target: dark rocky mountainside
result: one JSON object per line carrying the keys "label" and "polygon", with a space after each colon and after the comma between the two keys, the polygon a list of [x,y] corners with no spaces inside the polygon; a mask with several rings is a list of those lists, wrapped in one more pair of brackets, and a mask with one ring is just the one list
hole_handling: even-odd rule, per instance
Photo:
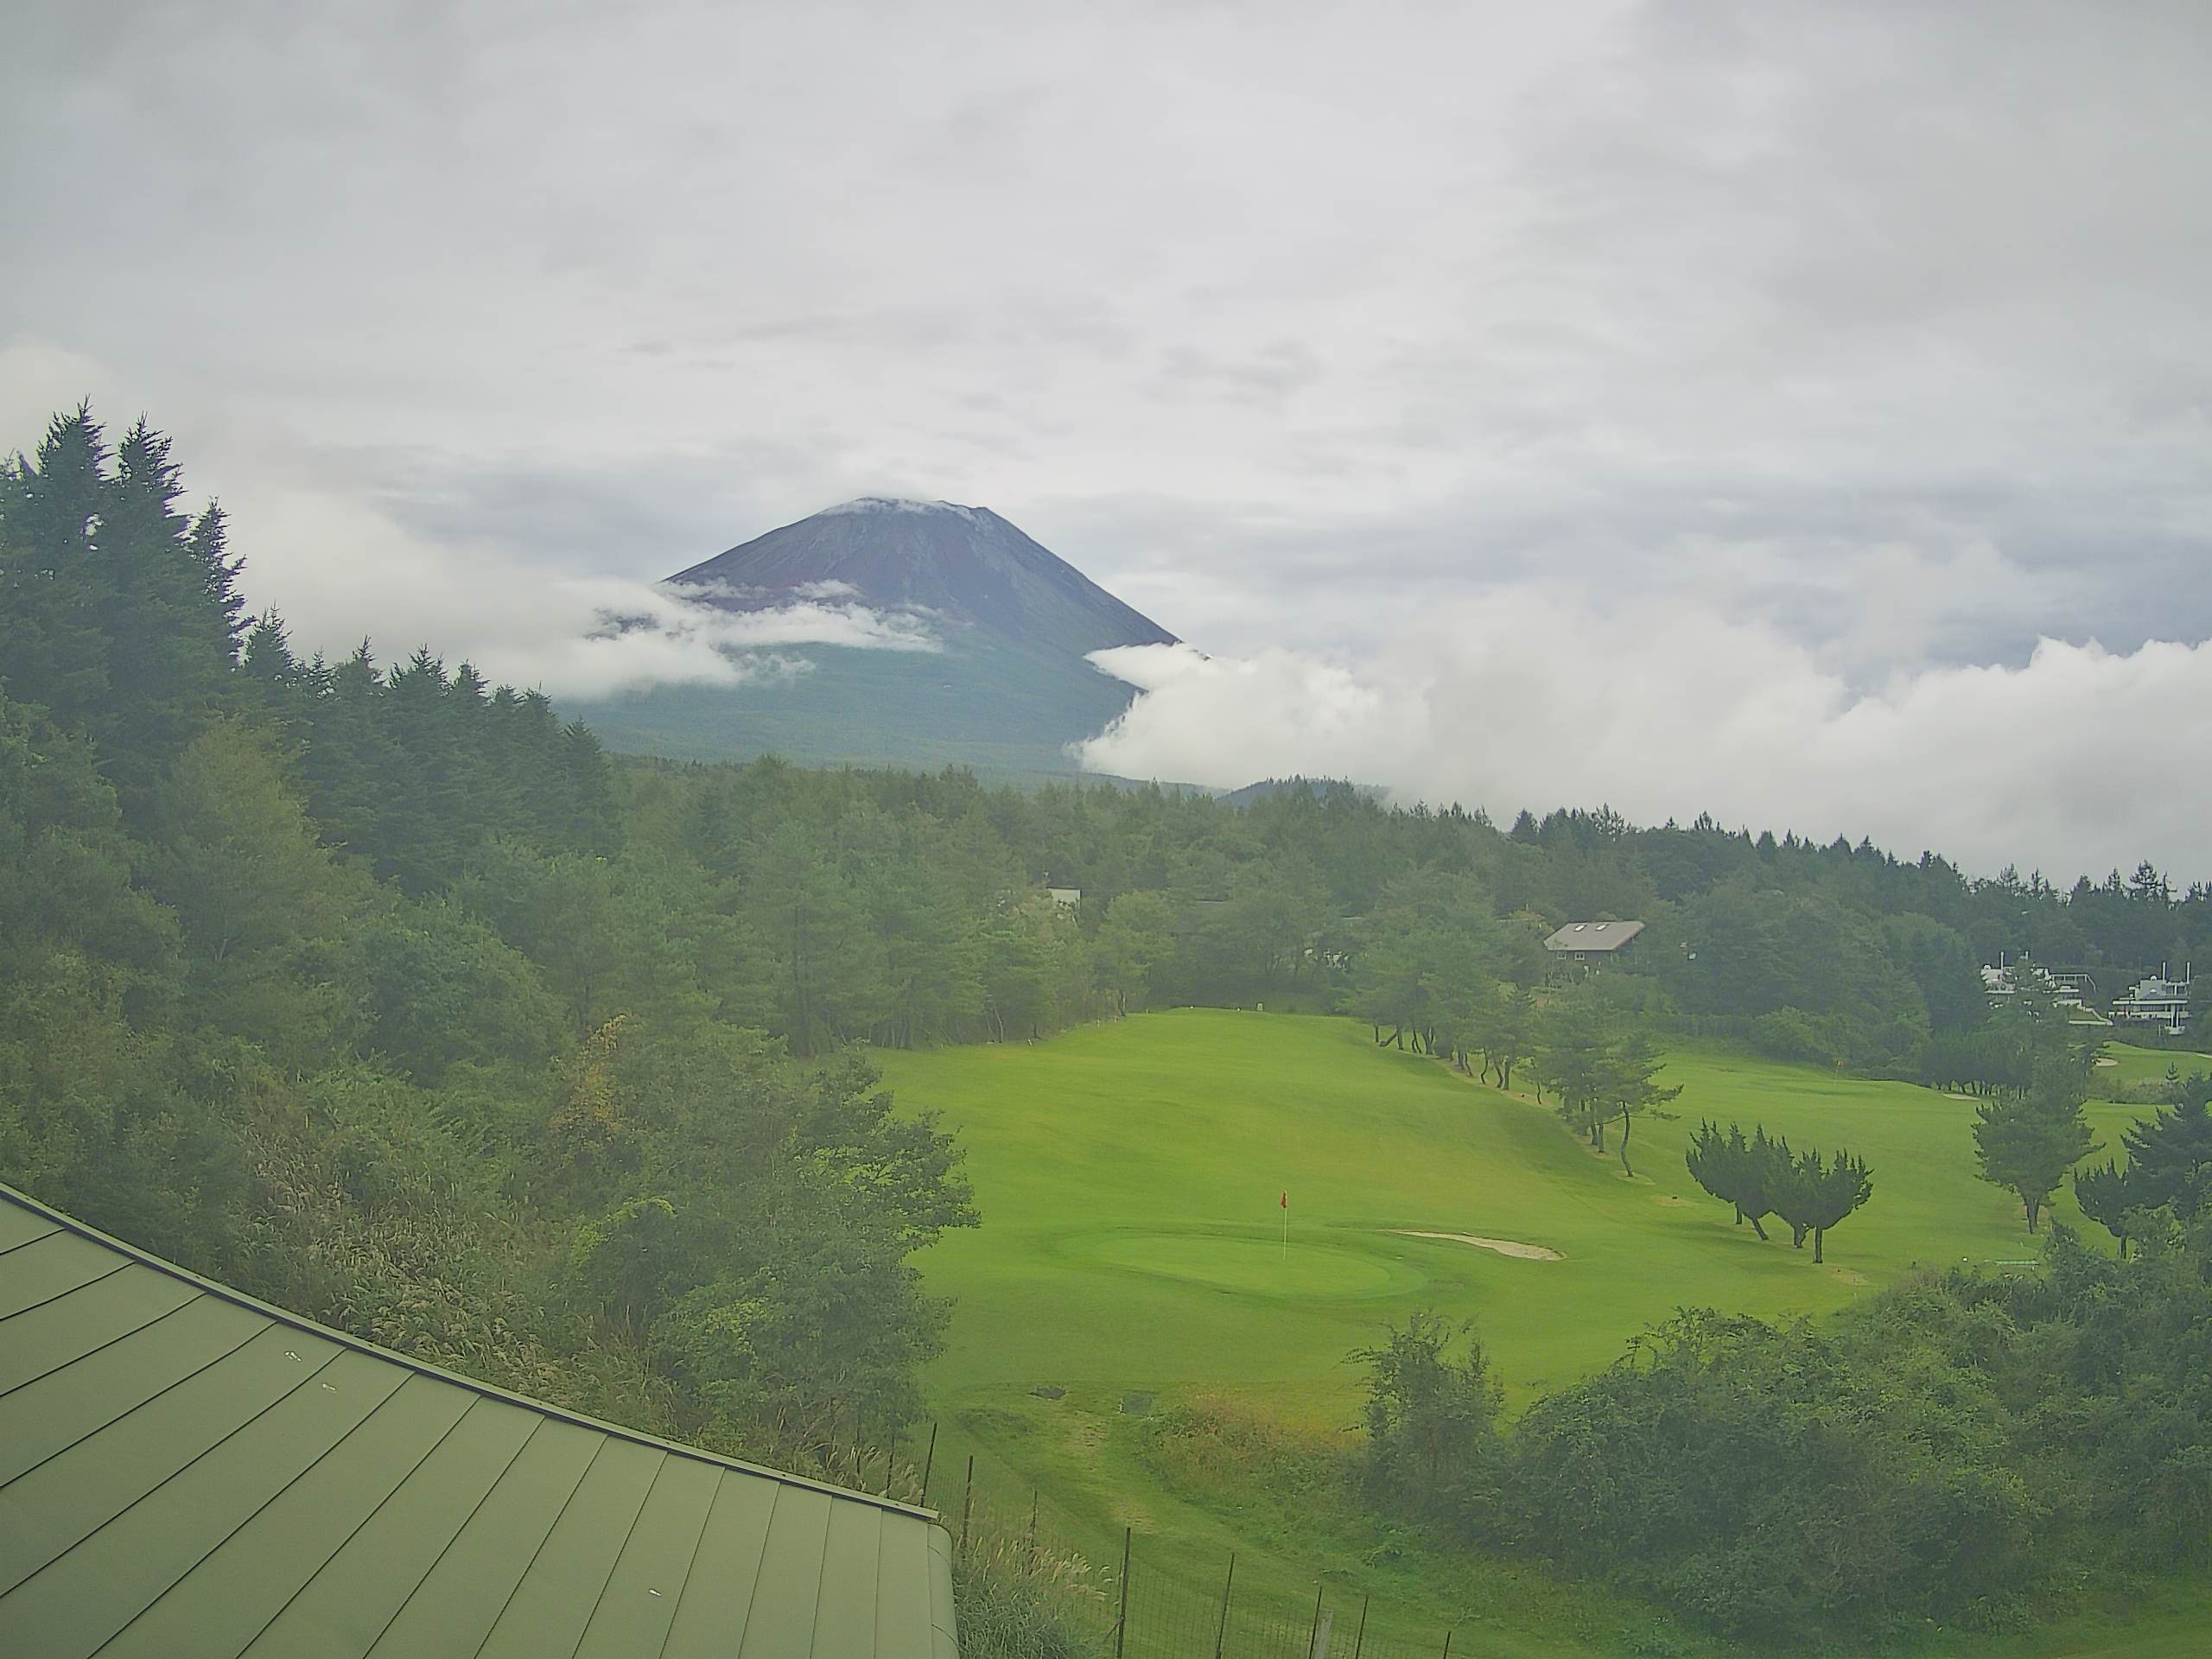
{"label": "dark rocky mountainside", "polygon": [[920,652],[821,644],[779,646],[779,657],[801,659],[805,671],[767,676],[735,687],[666,686],[596,703],[571,705],[615,748],[689,760],[741,760],[770,752],[804,764],[971,767],[992,780],[1027,781],[1077,773],[1068,746],[1094,734],[1129,706],[1134,690],[1087,662],[1085,653],[1114,646],[1175,643],[1176,637],[1094,582],[994,512],[957,504],[863,498],[771,531],[670,577],[670,585],[701,603],[737,611],[774,611],[810,601],[860,607],[926,631],[940,648]]}
{"label": "dark rocky mountainside", "polygon": [[844,595],[874,609],[924,611],[954,626],[983,627],[1025,645],[1076,655],[1113,645],[1174,643],[1175,636],[1116,598],[999,515],[985,508],[868,497],[836,506],[751,540],[669,579],[673,585],[698,589],[709,602],[749,609],[766,608],[830,592],[831,583],[854,591]]}

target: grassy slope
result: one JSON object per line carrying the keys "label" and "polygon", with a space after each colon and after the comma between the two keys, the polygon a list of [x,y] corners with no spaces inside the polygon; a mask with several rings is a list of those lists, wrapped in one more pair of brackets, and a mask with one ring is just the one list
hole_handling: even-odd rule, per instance
{"label": "grassy slope", "polygon": [[2105,1045],[2100,1057],[2115,1061],[2114,1065],[2094,1067],[2091,1088],[2125,1086],[2163,1081],[2170,1066],[2177,1066],[2183,1074],[2212,1070],[2212,1056],[2189,1052],[2139,1047],[2114,1040]]}
{"label": "grassy slope", "polygon": [[[881,1057],[904,1104],[939,1110],[962,1134],[986,1226],[937,1246],[925,1266],[932,1287],[957,1299],[947,1353],[931,1377],[933,1402],[950,1416],[941,1467],[976,1452],[987,1490],[1036,1482],[1099,1542],[1127,1522],[1151,1538],[1154,1557],[1203,1566],[1236,1548],[1239,1582],[1261,1594],[1310,1596],[1315,1576],[1370,1588],[1405,1632],[1483,1614],[1491,1651],[1535,1656],[1605,1650],[1623,1614],[1599,1598],[1562,1596],[1525,1574],[1373,1562],[1252,1505],[1192,1503],[1167,1490],[1139,1459],[1139,1432],[1118,1409],[1125,1394],[1221,1395],[1326,1430],[1353,1420],[1358,1378],[1343,1357],[1392,1318],[1426,1306],[1475,1317],[1517,1400],[1602,1367],[1630,1335],[1681,1305],[1706,1304],[1767,1316],[1825,1310],[1921,1262],[2015,1260],[2034,1254],[2011,1201],[1972,1177],[1971,1104],[1908,1085],[1870,1083],[1707,1052],[1678,1055],[1668,1077],[1686,1086],[1680,1120],[1637,1131],[1637,1180],[1580,1148],[1544,1108],[1460,1079],[1433,1063],[1374,1048],[1363,1027],[1334,1020],[1190,1009],[1077,1031],[1050,1043]],[[1877,1173],[1874,1205],[1832,1235],[1827,1268],[1780,1240],[1763,1245],[1688,1181],[1680,1151],[1698,1116],[1762,1122],[1798,1141],[1863,1151]],[[1468,1232],[1550,1246],[1567,1259],[1541,1263],[1382,1231],[1396,1227]],[[2096,1105],[2091,1116],[2109,1142],[2130,1111]],[[1276,1198],[1292,1194],[1287,1257]],[[1046,1383],[1068,1390],[1056,1402],[1030,1393]]]}

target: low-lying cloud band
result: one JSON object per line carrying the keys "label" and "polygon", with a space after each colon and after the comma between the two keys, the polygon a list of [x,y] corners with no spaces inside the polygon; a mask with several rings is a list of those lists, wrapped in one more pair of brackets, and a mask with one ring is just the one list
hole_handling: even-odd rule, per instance
{"label": "low-lying cloud band", "polygon": [[2183,881],[2206,877],[2212,779],[2196,761],[2212,749],[2212,643],[2149,642],[2128,652],[2044,639],[2023,665],[1919,666],[1862,689],[1823,664],[1815,651],[1772,627],[1683,603],[1612,615],[1530,592],[1434,609],[1408,626],[1388,654],[1346,663],[1285,650],[1211,658],[1186,645],[1133,647],[1094,654],[1096,665],[1140,689],[1128,713],[1079,751],[1089,770],[1227,786],[1294,772],[1388,784],[1403,798],[1477,805],[1507,817],[1522,808],[1609,804],[1640,822],[1685,821],[1707,810],[1726,823],[1873,842],[1907,856],[1930,848],[1984,874],[2011,863],[2062,880],[2152,859]]}

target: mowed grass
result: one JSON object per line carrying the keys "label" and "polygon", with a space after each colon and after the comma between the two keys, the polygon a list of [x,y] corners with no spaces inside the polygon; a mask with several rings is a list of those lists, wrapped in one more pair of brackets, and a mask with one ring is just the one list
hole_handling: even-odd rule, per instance
{"label": "mowed grass", "polygon": [[2199,1052],[2140,1047],[2113,1040],[2105,1044],[2098,1057],[2114,1063],[2092,1068],[2092,1091],[2112,1087],[2126,1088],[2142,1084],[2163,1082],[2171,1067],[2183,1075],[2212,1071],[2212,1057]]}
{"label": "mowed grass", "polygon": [[[1208,1396],[1330,1433],[1356,1421],[1362,1377],[1346,1356],[1417,1308],[1473,1319],[1516,1406],[1611,1363],[1633,1336],[1684,1306],[1707,1306],[1770,1318],[1822,1313],[1925,1265],[2024,1262],[2037,1255],[2015,1200],[1974,1179],[1972,1100],[1704,1050],[1675,1054],[1662,1080],[1684,1086],[1675,1121],[1640,1125],[1630,1145],[1637,1178],[1590,1152],[1519,1087],[1510,1096],[1415,1056],[1376,1047],[1366,1027],[1341,1019],[1180,1009],[1078,1030],[1046,1042],[880,1057],[903,1108],[938,1111],[964,1145],[983,1226],[944,1238],[923,1262],[929,1287],[955,1302],[946,1351],[928,1378],[931,1403],[947,1424],[935,1502],[957,1506],[942,1471],[971,1452],[998,1502],[1039,1486],[1096,1549],[1134,1524],[1152,1559],[1202,1565],[1237,1549],[1239,1585],[1311,1598],[1315,1578],[1375,1589],[1378,1614],[1404,1630],[1484,1605],[1489,1651],[1535,1656],[1605,1650],[1608,1614],[1545,1586],[1442,1581],[1414,1564],[1382,1570],[1281,1521],[1166,1489],[1144,1462],[1127,1406]],[[1681,1154],[1700,1117],[1762,1124],[1802,1145],[1851,1147],[1873,1166],[1873,1203],[1829,1236],[1825,1268],[1771,1223],[1764,1243],[1690,1181]],[[1545,1246],[1562,1260],[1528,1261],[1395,1230],[1462,1233]],[[2096,1103],[2089,1114],[2107,1144],[2143,1109]],[[2061,1194],[2055,1209],[2101,1248],[2110,1242]]]}
{"label": "mowed grass", "polygon": [[[960,1135],[985,1225],[944,1239],[925,1262],[929,1282],[958,1304],[938,1389],[1092,1382],[1133,1389],[1194,1384],[1300,1405],[1350,1406],[1357,1385],[1343,1357],[1408,1311],[1429,1306],[1474,1319],[1516,1391],[1552,1388],[1609,1363],[1626,1339],[1681,1306],[1711,1306],[1769,1317],[1821,1311],[1922,1264],[2019,1261],[2036,1254],[2015,1201],[1974,1177],[1972,1102],[1906,1084],[1874,1083],[1715,1052],[1676,1054],[1662,1080],[1683,1085],[1675,1121],[1639,1126],[1630,1145],[1637,1179],[1588,1151],[1533,1098],[1478,1085],[1425,1058],[1375,1047],[1364,1027],[1334,1019],[1183,1009],[1082,1029],[1050,1041],[880,1057],[903,1105],[938,1111]],[[1764,1244],[1689,1180],[1681,1151],[1699,1117],[1763,1124],[1800,1145],[1849,1146],[1874,1166],[1874,1202],[1830,1235],[1825,1268],[1780,1237]],[[1565,1259],[1541,1262],[1396,1233],[1399,1229],[1467,1233],[1543,1245]],[[2107,1141],[2134,1111],[2097,1103],[2090,1114]],[[2060,1217],[2080,1220],[2063,1194]]]}

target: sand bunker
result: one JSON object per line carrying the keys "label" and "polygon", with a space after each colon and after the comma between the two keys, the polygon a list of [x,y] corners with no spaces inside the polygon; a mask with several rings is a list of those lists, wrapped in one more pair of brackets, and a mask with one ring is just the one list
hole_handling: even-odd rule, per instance
{"label": "sand bunker", "polygon": [[1517,1259],[1544,1261],[1558,1261],[1565,1259],[1562,1254],[1548,1248],[1515,1241],[1497,1239],[1459,1233],[1409,1230],[1385,1230],[1402,1236],[1460,1243]]}

